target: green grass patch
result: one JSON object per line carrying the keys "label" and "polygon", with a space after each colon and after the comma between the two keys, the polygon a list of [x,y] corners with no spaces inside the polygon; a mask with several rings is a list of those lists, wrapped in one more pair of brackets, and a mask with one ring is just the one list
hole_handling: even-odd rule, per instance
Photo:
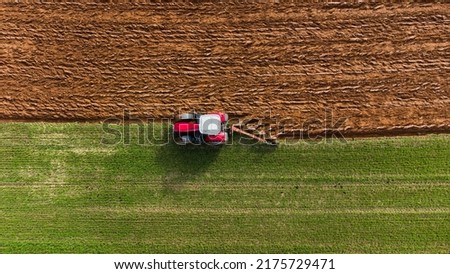
{"label": "green grass patch", "polygon": [[[155,146],[160,140],[147,138],[139,144],[137,128],[131,127],[129,145],[112,139],[113,135],[104,133],[100,124],[56,123],[2,123],[0,129],[0,253],[448,253],[450,247],[450,135],[434,135],[414,137],[363,139],[314,143],[304,142],[282,144],[277,147],[235,145],[219,147],[182,147],[172,144]],[[166,133],[168,128],[157,126],[149,129]],[[108,139],[110,144],[102,144],[102,139]]]}

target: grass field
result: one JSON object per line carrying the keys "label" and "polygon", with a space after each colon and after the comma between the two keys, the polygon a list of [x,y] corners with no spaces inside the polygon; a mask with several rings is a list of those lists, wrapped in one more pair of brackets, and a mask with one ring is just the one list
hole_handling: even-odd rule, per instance
{"label": "grass field", "polygon": [[277,148],[237,145],[219,148],[138,145],[134,137],[129,145],[106,145],[99,142],[104,135],[99,124],[2,123],[0,129],[0,253],[448,253],[450,249],[450,135],[434,135],[419,137],[385,138],[312,143],[303,142],[293,145],[281,145]]}

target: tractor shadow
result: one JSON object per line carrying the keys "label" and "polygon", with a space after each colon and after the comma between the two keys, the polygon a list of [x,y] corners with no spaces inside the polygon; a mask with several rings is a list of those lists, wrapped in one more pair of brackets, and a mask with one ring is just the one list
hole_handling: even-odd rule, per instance
{"label": "tractor shadow", "polygon": [[170,133],[165,132],[171,128],[163,128],[165,138],[162,145],[156,149],[156,164],[159,168],[162,174],[161,181],[163,189],[167,194],[175,194],[181,191],[187,182],[194,182],[205,178],[205,174],[213,163],[215,163],[222,150],[236,150],[237,153],[244,153],[248,157],[254,158],[256,162],[270,156],[271,153],[277,150],[277,145],[270,145],[258,143],[251,139],[236,133],[230,134],[231,142],[225,145],[180,145],[175,143]]}
{"label": "tractor shadow", "polygon": [[200,179],[207,170],[211,164],[215,162],[222,148],[220,147],[204,145],[177,145],[174,141],[170,141],[169,143],[158,148],[156,154],[157,165],[162,169],[162,176],[161,180],[163,189],[167,194],[175,194],[182,190],[184,186],[187,182],[194,182]]}

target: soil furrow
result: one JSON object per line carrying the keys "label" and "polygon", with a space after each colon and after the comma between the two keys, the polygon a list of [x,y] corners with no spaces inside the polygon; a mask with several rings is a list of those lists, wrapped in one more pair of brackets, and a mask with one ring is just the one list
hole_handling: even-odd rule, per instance
{"label": "soil furrow", "polygon": [[162,119],[181,111],[226,111],[233,117],[245,118],[270,114],[269,120],[291,119],[295,130],[301,130],[317,119],[315,130],[326,130],[324,123],[329,112],[336,120],[345,119],[338,129],[351,135],[409,134],[446,131],[450,126],[450,87],[450,4],[341,4],[239,3],[213,4],[202,1],[192,4],[101,4],[89,0],[90,4],[76,3],[42,4],[0,4],[0,120],[100,121],[129,111],[134,117]]}

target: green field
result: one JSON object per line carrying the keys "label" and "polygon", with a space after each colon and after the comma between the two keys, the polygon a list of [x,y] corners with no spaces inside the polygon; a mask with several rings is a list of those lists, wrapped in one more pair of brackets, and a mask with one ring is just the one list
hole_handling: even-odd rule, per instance
{"label": "green field", "polygon": [[99,142],[104,135],[99,124],[2,123],[0,129],[0,253],[448,253],[450,249],[450,135],[349,140],[345,143],[338,141],[313,143],[283,144],[277,147],[234,145],[221,148],[140,145],[134,135],[130,145],[106,145]]}

